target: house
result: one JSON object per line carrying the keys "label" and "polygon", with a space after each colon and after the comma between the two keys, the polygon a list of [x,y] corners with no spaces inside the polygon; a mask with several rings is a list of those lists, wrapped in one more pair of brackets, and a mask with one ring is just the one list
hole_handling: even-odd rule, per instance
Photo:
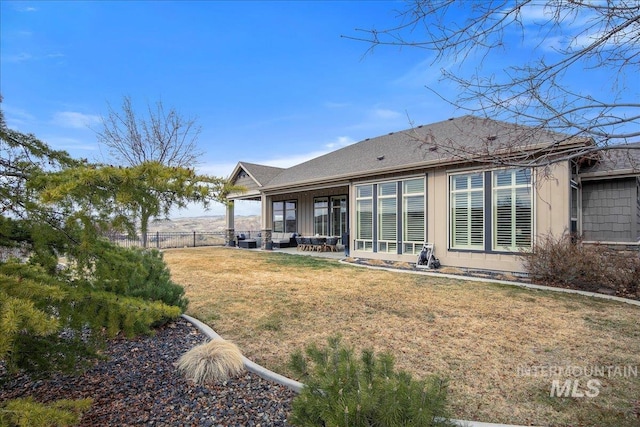
{"label": "house", "polygon": [[[629,161],[614,165],[596,160],[551,162],[545,167],[526,167],[527,159],[545,159],[593,146],[593,141],[473,116],[465,116],[364,140],[286,169],[239,162],[229,178],[232,183],[243,186],[247,191],[229,195],[231,201],[245,199],[260,200],[262,209],[262,246],[267,246],[273,233],[296,233],[300,235],[340,236],[349,230],[351,257],[415,262],[424,242],[434,243],[436,255],[444,266],[518,273],[523,271],[520,252],[531,248],[538,236],[582,231],[591,239],[637,244],[640,220],[638,174]],[[228,240],[233,240],[233,202],[227,209]],[[612,210],[603,209],[613,188],[621,188]],[[501,167],[495,160],[498,155],[517,167]],[[619,201],[623,191],[627,200],[624,206]],[[615,176],[609,172],[610,167],[617,169]]]}
{"label": "house", "polygon": [[581,212],[573,212],[572,216],[580,219],[580,226],[578,230],[585,242],[598,242],[636,250],[640,249],[640,143],[627,144],[624,149],[610,149],[595,161],[589,162],[585,165],[578,163],[571,197],[578,198]]}

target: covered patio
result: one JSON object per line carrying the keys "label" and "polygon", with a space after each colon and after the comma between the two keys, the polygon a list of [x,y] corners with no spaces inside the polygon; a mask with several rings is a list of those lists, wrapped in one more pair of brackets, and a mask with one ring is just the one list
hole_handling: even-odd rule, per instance
{"label": "covered patio", "polygon": [[[290,247],[288,248],[277,248],[270,251],[271,252],[283,253],[288,255],[309,256],[321,258],[340,260],[345,258],[344,251],[334,252],[329,252],[307,251],[301,251],[294,247]],[[258,248],[247,249],[247,250],[254,251],[263,251],[266,249]]]}
{"label": "covered patio", "polygon": [[[320,185],[280,186],[274,184],[284,169],[244,162],[240,161],[230,176],[235,185],[243,187],[244,191],[228,195],[231,201],[227,207],[226,215],[227,221],[227,244],[231,246],[240,242],[234,226],[234,202],[242,200],[259,201],[261,206],[261,225],[259,236],[251,236],[252,242],[242,241],[243,248],[281,249],[292,246],[296,252],[336,252],[344,249],[342,238],[349,229],[348,219],[349,207],[349,181],[338,180]],[[264,188],[268,182],[270,188]]]}

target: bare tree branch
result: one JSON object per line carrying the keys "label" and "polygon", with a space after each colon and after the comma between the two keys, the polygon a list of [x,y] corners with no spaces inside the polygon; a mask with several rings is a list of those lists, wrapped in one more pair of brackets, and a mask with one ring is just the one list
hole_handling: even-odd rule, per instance
{"label": "bare tree branch", "polygon": [[102,129],[96,132],[98,141],[106,146],[111,157],[117,162],[124,165],[134,166],[147,162],[155,161],[167,166],[186,167],[194,167],[202,153],[197,148],[197,142],[200,132],[200,128],[194,119],[188,119],[181,116],[173,107],[166,112],[162,101],[156,102],[155,106],[147,105],[147,117],[139,116],[135,111],[130,97],[124,96],[120,112],[108,105],[109,113],[102,119]]}
{"label": "bare tree branch", "polygon": [[[552,145],[526,155],[502,147],[498,150],[487,147],[469,152],[441,141],[424,141],[431,149],[446,150],[468,160],[472,154],[487,162],[499,164],[533,165],[567,160],[621,144],[635,150],[640,136],[640,3],[636,0],[610,0],[603,2],[584,0],[487,0],[475,2],[459,0],[415,0],[406,3],[406,8],[398,13],[399,24],[389,29],[356,29],[359,35],[342,37],[369,43],[369,50],[379,46],[408,46],[433,52],[433,65],[451,60],[458,66],[441,69],[441,83],[452,83],[460,89],[453,97],[445,96],[441,85],[428,86],[429,90],[458,109],[471,114],[528,126],[535,129],[566,134],[568,138],[580,138],[593,141],[594,145],[584,145],[563,153],[557,152]],[[492,60],[501,60],[522,49],[531,50],[530,59],[524,63],[513,63],[501,72],[489,71]],[[595,99],[592,94],[579,92],[573,88],[576,80],[610,85],[611,90]],[[546,149],[552,149],[552,155],[543,155]],[[473,71],[468,71],[472,60]]]}

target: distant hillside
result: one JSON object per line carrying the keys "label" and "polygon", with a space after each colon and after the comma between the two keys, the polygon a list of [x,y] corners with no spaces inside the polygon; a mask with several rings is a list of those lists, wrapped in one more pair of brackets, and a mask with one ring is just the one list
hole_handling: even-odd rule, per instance
{"label": "distant hillside", "polygon": [[[180,218],[169,220],[157,220],[150,223],[149,228],[149,232],[171,232],[169,231],[178,232],[198,231],[203,232],[222,232],[226,230],[226,220],[224,215],[217,215],[213,216],[205,216],[186,218]],[[261,228],[261,217],[257,215],[252,216],[236,216],[234,220],[234,229],[237,231],[259,231]]]}

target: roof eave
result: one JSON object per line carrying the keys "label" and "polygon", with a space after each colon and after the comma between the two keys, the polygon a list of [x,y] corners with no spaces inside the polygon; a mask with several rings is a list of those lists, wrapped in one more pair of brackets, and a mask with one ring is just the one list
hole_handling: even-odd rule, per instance
{"label": "roof eave", "polygon": [[[314,179],[305,180],[292,183],[271,186],[267,185],[261,189],[265,192],[269,192],[287,189],[291,189],[322,184],[328,184],[332,187],[340,186],[348,184],[352,179],[365,178],[374,175],[379,175],[391,173],[405,172],[411,170],[429,168],[435,166],[448,166],[449,162],[434,160],[433,161],[413,163],[405,165],[401,167],[389,167],[361,172],[349,173]],[[452,162],[452,164],[460,164],[460,162]]]}
{"label": "roof eave", "polygon": [[581,180],[588,180],[602,178],[607,178],[636,177],[640,177],[640,171],[636,170],[632,168],[626,168],[624,169],[612,170],[581,173],[578,174]]}
{"label": "roof eave", "polygon": [[[400,173],[418,169],[426,169],[436,167],[446,167],[454,165],[462,165],[466,163],[473,163],[481,160],[481,156],[476,159],[436,159],[408,164],[400,166],[389,167],[361,172],[348,173],[330,176],[317,179],[312,179],[277,185],[266,185],[261,189],[265,192],[279,191],[285,189],[292,189],[305,187],[313,185],[328,184],[332,187],[343,185],[350,180],[369,177],[373,175],[380,175],[392,173]],[[587,141],[583,139],[572,138],[561,143],[562,147],[573,146],[583,146]],[[535,151],[547,145],[547,143],[533,145],[522,151]],[[497,156],[502,152],[496,152]]]}

